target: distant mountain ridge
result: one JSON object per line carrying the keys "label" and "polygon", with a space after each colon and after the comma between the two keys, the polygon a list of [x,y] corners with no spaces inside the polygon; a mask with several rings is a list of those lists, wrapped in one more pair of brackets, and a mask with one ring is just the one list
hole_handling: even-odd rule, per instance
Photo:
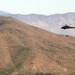
{"label": "distant mountain ridge", "polygon": [[10,13],[2,11],[0,11],[0,15],[6,15],[10,14]]}
{"label": "distant mountain ridge", "polygon": [[[75,26],[75,13],[71,12],[68,13],[62,14],[61,14],[47,15],[49,16],[45,15],[33,14],[26,15],[22,14],[24,15],[20,14],[6,14],[3,16],[11,16],[26,23],[30,25],[38,27],[46,30],[52,32],[59,34],[66,34],[70,35],[75,36],[75,29],[67,30],[63,30],[60,28],[66,24],[70,24],[70,26]],[[1,14],[0,13],[0,15],[1,15]],[[3,14],[2,13],[2,15],[3,15]]]}

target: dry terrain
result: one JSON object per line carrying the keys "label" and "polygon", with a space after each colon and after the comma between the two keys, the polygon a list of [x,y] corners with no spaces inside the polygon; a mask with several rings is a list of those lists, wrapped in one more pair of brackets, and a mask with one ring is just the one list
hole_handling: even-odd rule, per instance
{"label": "dry terrain", "polygon": [[66,37],[63,35],[59,35],[52,33],[46,31],[36,27],[30,26],[15,19],[11,17],[6,17],[0,16],[0,75],[74,75],[75,69],[75,37],[68,36],[70,37]]}

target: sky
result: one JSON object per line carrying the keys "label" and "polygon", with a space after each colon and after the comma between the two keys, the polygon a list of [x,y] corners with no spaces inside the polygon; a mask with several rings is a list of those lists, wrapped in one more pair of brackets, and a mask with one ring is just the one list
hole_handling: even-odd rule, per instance
{"label": "sky", "polygon": [[15,14],[33,14],[31,13],[38,14],[50,15],[53,14],[61,14],[69,12],[75,12],[75,0],[0,0],[0,11],[4,11]]}

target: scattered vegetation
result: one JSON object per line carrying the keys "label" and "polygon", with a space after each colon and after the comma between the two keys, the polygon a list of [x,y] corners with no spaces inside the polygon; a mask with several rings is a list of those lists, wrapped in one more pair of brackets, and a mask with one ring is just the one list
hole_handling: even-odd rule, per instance
{"label": "scattered vegetation", "polygon": [[[18,21],[12,18],[6,17],[0,17],[0,54],[1,52],[0,59],[1,59],[0,62],[1,66],[0,67],[1,68],[0,71],[0,75],[10,75],[16,71],[16,69],[19,73],[15,74],[18,75],[60,75],[62,74],[48,73],[47,72],[59,71],[60,73],[64,71],[65,72],[67,71],[68,73],[68,69],[74,71],[75,69],[75,65],[72,64],[75,64],[75,46],[74,44],[75,38],[71,37],[66,39],[66,37],[59,35],[59,36],[55,34],[47,32],[38,28],[33,28],[32,26],[28,26],[28,25]],[[39,71],[38,70],[44,71],[45,73],[41,72],[43,73],[35,73]],[[32,72],[32,68],[33,66],[34,73]],[[70,75],[75,75],[75,73],[73,73]],[[8,64],[8,65],[5,69],[5,67]],[[9,65],[10,62],[11,65]],[[12,65],[14,66],[11,66]]]}
{"label": "scattered vegetation", "polygon": [[55,75],[57,74],[49,73],[37,73],[34,75]]}
{"label": "scattered vegetation", "polygon": [[75,72],[74,72],[72,73],[71,74],[71,75],[75,75]]}

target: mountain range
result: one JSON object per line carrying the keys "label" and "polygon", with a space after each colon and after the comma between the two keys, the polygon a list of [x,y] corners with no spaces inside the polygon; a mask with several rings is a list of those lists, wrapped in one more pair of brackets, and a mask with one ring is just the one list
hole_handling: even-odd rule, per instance
{"label": "mountain range", "polygon": [[16,19],[11,17],[8,17],[0,16],[0,75],[74,75],[75,69],[75,42],[75,37],[69,36],[68,38],[63,35],[58,35],[54,33],[49,32],[45,30],[32,26],[31,26]]}
{"label": "mountain range", "polygon": [[65,34],[63,35],[67,34],[73,36],[75,36],[75,29],[63,30],[60,28],[66,24],[71,25],[69,26],[74,26],[75,28],[75,13],[71,12],[63,14],[58,14],[48,15],[34,14],[27,14],[29,15],[21,14],[13,14],[2,11],[0,11],[0,15],[6,16],[10,16],[15,18],[21,21],[30,25],[34,26],[47,30],[47,31],[59,34]]}

